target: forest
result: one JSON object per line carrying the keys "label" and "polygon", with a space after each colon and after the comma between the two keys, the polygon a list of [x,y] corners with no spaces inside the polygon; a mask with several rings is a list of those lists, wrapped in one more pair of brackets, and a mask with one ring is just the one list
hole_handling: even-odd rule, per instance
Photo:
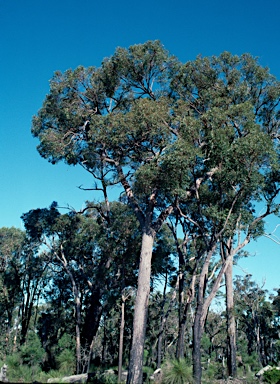
{"label": "forest", "polygon": [[250,54],[236,56],[224,51],[220,56],[201,57],[186,63],[171,55],[159,41],[148,41],[128,48],[117,48],[112,56],[104,59],[100,67],[80,67],[62,72],[56,71],[50,83],[50,90],[32,123],[32,134],[39,142],[37,149],[40,155],[53,164],[60,162],[79,167],[92,176],[92,201],[86,201],[80,212],[51,201],[49,207],[40,207],[21,214],[25,230],[13,228],[0,228],[0,362],[8,366],[8,379],[13,382],[45,382],[49,379],[88,373],[94,383],[118,383],[137,384],[155,382],[164,384],[234,382],[254,383],[259,380],[255,375],[260,369],[269,365],[276,368],[265,372],[261,380],[276,384],[280,379],[280,371],[276,369],[280,360],[280,286],[270,293],[254,281],[251,275],[235,275],[233,269],[239,258],[251,256],[245,247],[265,234],[265,222],[272,216],[279,216],[280,168],[279,156],[280,82]]}

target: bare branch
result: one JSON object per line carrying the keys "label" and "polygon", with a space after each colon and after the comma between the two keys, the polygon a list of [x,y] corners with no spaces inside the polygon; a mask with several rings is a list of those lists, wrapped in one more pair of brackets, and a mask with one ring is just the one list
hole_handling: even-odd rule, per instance
{"label": "bare branch", "polygon": [[173,205],[169,205],[164,211],[162,211],[157,220],[152,226],[156,233],[160,228],[161,228],[164,222],[172,212],[174,208]]}

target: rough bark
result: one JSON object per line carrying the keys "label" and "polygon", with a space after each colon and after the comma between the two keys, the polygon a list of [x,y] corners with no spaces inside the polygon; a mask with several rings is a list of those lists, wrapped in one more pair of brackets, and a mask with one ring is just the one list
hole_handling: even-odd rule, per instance
{"label": "rough bark", "polygon": [[182,318],[179,324],[179,331],[177,344],[176,353],[176,359],[180,359],[184,358],[185,342],[185,333],[187,320],[187,316],[190,306],[190,305],[194,298],[195,287],[194,287],[196,279],[196,275],[195,274],[196,268],[193,272],[192,280],[186,296],[186,302]]}
{"label": "rough bark", "polygon": [[146,228],[143,232],[138,278],[138,286],[134,312],[133,331],[132,348],[131,346],[130,359],[129,372],[127,380],[127,384],[142,384],[142,372],[145,336],[146,326],[150,288],[151,262],[155,232],[150,228]]}
{"label": "rough bark", "polygon": [[233,266],[232,263],[232,258],[225,272],[226,292],[226,300],[227,322],[227,359],[228,375],[232,377],[236,377],[237,372],[236,361],[236,331],[234,311],[233,291],[232,276],[232,270]]}
{"label": "rough bark", "polygon": [[201,382],[202,373],[201,360],[201,339],[202,335],[203,325],[201,321],[203,310],[203,305],[204,304],[200,303],[197,306],[195,316],[193,327],[193,350],[192,354],[193,364],[193,375],[194,383],[196,384],[200,384]]}
{"label": "rough bark", "polygon": [[162,360],[162,356],[163,338],[167,320],[172,309],[174,303],[176,299],[176,293],[178,289],[179,281],[179,275],[177,278],[176,286],[175,286],[171,299],[170,299],[167,311],[164,314],[164,306],[166,298],[167,282],[167,278],[168,276],[166,274],[165,284],[163,294],[164,299],[162,305],[162,310],[160,327],[158,336],[157,351],[157,369],[159,369],[161,365]]}
{"label": "rough bark", "polygon": [[[179,324],[179,328],[177,344],[176,349],[176,358],[178,359],[182,359],[184,356],[184,351],[185,341],[184,343],[185,337],[185,333],[187,316],[184,315]],[[184,313],[187,313],[188,304],[186,304]]]}

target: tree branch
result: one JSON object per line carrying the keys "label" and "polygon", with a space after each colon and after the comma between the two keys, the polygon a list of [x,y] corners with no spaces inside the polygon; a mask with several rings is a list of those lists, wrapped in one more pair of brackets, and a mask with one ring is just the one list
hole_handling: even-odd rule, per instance
{"label": "tree branch", "polygon": [[134,211],[136,216],[139,221],[141,228],[144,228],[145,222],[145,217],[143,212],[134,196],[132,189],[128,181],[127,180],[127,176],[124,175],[122,168],[119,164],[116,164],[116,167],[119,178],[119,180],[123,187],[125,191],[125,193],[128,199],[129,203]]}

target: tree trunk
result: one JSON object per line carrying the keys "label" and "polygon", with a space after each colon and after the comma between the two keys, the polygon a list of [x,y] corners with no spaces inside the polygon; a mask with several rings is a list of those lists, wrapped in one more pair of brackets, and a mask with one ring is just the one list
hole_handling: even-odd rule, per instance
{"label": "tree trunk", "polygon": [[201,322],[203,308],[203,304],[201,303],[197,305],[193,327],[193,350],[192,354],[193,366],[193,374],[194,384],[200,384],[201,382],[202,373],[201,360],[201,346],[202,330],[203,326]]}
{"label": "tree trunk", "polygon": [[76,296],[76,342],[76,374],[80,374],[81,372],[81,337],[80,333],[81,319],[81,304],[78,290],[75,294]]}
{"label": "tree trunk", "polygon": [[236,361],[236,331],[234,311],[233,292],[232,275],[233,261],[232,259],[225,271],[226,293],[226,300],[227,322],[227,359],[228,375],[232,377],[236,377],[237,372]]}
{"label": "tree trunk", "polygon": [[185,345],[184,340],[185,338],[186,318],[189,302],[184,306],[184,296],[185,274],[185,262],[186,248],[185,244],[186,240],[186,236],[183,245],[178,241],[177,230],[177,224],[175,227],[169,226],[173,234],[174,239],[176,244],[176,248],[179,256],[178,284],[178,292],[179,298],[178,309],[178,313],[179,327],[177,343],[176,348],[176,359],[180,359],[184,358],[184,349]]}
{"label": "tree trunk", "polygon": [[158,336],[157,351],[157,364],[156,368],[159,369],[161,365],[162,355],[162,350],[163,338],[166,321],[167,321],[168,311],[167,311],[166,315],[164,312],[164,308],[166,300],[166,293],[168,278],[168,273],[166,272],[165,276],[165,280],[163,292],[163,299],[161,305],[161,313],[160,324],[160,328]]}
{"label": "tree trunk", "polygon": [[130,355],[130,360],[127,384],[142,384],[142,372],[144,348],[146,326],[150,288],[151,262],[153,247],[155,232],[150,228],[143,229],[142,242],[138,278],[138,285],[136,298],[134,312],[133,330],[132,345]]}
{"label": "tree trunk", "polygon": [[184,289],[185,275],[184,277],[185,269],[185,262],[183,253],[180,248],[181,247],[177,246],[177,250],[179,255],[179,300],[178,311],[179,327],[179,331],[176,351],[176,355],[177,359],[184,358],[184,342],[185,332],[186,320],[185,311],[186,309],[184,305]]}
{"label": "tree trunk", "polygon": [[124,316],[125,310],[125,300],[124,296],[122,297],[121,314],[120,335],[119,338],[119,350],[118,369],[118,383],[122,382],[121,381],[122,375],[122,367],[123,349],[123,342],[124,330],[125,320]]}
{"label": "tree trunk", "polygon": [[168,308],[166,312],[164,314],[164,308],[166,301],[166,294],[168,279],[168,273],[166,273],[165,278],[165,280],[163,292],[163,299],[161,307],[160,327],[159,328],[157,347],[157,368],[158,370],[161,366],[161,362],[163,354],[162,352],[163,340],[164,333],[167,320],[172,308],[172,306],[176,298],[177,285],[177,283],[172,296],[169,302]]}
{"label": "tree trunk", "polygon": [[184,350],[185,342],[184,344],[185,335],[186,321],[186,317],[182,319],[179,325],[179,330],[177,343],[176,352],[176,357],[177,359],[181,359],[184,358]]}
{"label": "tree trunk", "polygon": [[[214,284],[211,292],[205,300],[205,294],[207,286],[208,280],[208,274],[210,261],[214,252],[216,248],[216,243],[207,253],[206,257],[203,264],[199,279],[199,283],[197,297],[197,303],[193,327],[193,351],[192,355],[193,363],[193,376],[195,384],[200,384],[202,375],[201,358],[201,340],[204,326],[209,306],[218,289],[219,285],[218,278],[216,280]],[[219,275],[221,280],[224,273],[220,271]]]}
{"label": "tree trunk", "polygon": [[177,345],[176,352],[176,358],[179,359],[183,359],[184,357],[185,345],[185,331],[186,327],[188,310],[189,310],[192,300],[193,302],[195,291],[196,271],[196,267],[193,271],[192,279],[186,296],[186,302],[182,318],[179,324],[179,329]]}
{"label": "tree trunk", "polygon": [[80,333],[81,321],[81,308],[80,295],[80,291],[72,273],[69,269],[67,265],[67,262],[63,254],[63,265],[65,270],[70,278],[71,281],[74,298],[75,306],[76,327],[75,325],[76,333],[76,374],[80,374],[81,364],[81,337]]}
{"label": "tree trunk", "polygon": [[235,250],[231,252],[223,263],[217,276],[214,282],[210,292],[205,299],[205,293],[207,286],[209,280],[208,275],[209,264],[212,256],[216,248],[216,243],[208,253],[206,258],[200,275],[199,282],[198,294],[197,299],[197,306],[196,310],[194,323],[193,328],[193,368],[194,384],[201,384],[201,376],[202,372],[201,367],[201,339],[209,307],[218,290],[220,286],[221,281],[227,269],[230,264],[232,265],[232,260],[234,255],[242,246],[238,246]]}

